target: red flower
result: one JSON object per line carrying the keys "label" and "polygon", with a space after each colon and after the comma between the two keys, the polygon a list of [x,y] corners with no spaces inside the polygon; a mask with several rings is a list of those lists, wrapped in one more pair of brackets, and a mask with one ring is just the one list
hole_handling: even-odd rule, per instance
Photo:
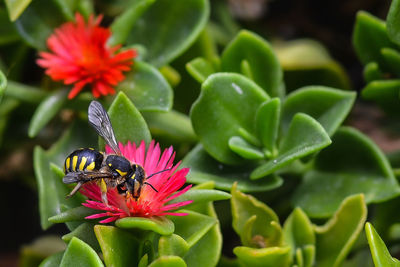
{"label": "red flower", "polygon": [[[151,177],[148,181],[158,192],[154,190],[149,186],[145,185],[142,189],[140,196],[137,200],[131,197],[126,197],[119,194],[117,188],[110,188],[107,192],[108,206],[102,202],[100,188],[97,183],[88,183],[83,186],[80,192],[92,200],[88,200],[81,205],[94,209],[106,211],[86,217],[86,219],[93,219],[103,217],[109,217],[99,222],[104,223],[111,222],[124,217],[146,217],[170,215],[182,216],[188,214],[184,213],[175,213],[170,211],[192,203],[192,201],[187,201],[170,204],[165,204],[188,191],[191,187],[191,184],[180,191],[177,191],[186,183],[186,176],[189,171],[188,167],[177,171],[179,164],[173,165],[175,154],[172,147],[165,149],[160,158],[161,151],[158,143],[151,142],[146,152],[145,144],[143,140],[139,147],[129,142],[125,146],[120,143],[119,146],[123,156],[124,156],[133,163],[137,163],[143,167],[147,175],[171,168],[171,170],[159,173]],[[110,148],[106,146],[106,153],[113,153]]]}
{"label": "red flower", "polygon": [[101,96],[115,93],[114,87],[125,78],[122,71],[129,71],[133,61],[132,59],[136,56],[136,51],[132,49],[117,53],[121,46],[108,47],[106,43],[111,34],[110,29],[99,26],[102,19],[101,15],[95,18],[92,14],[86,24],[81,14],[75,14],[76,23],[70,22],[65,23],[55,30],[55,33],[50,36],[47,41],[47,45],[52,52],[40,52],[40,59],[37,60],[37,64],[46,69],[46,74],[56,81],[63,81],[65,85],[74,84],[74,85],[68,96],[69,100],[73,98],[82,90],[85,85],[91,85],[93,94],[96,98]]}

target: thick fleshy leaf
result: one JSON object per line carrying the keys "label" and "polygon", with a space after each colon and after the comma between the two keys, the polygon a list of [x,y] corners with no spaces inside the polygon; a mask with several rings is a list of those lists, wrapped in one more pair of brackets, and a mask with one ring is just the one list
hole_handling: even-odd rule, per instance
{"label": "thick fleshy leaf", "polygon": [[320,152],[315,159],[314,170],[310,171],[306,174],[302,183],[297,189],[293,197],[293,201],[296,206],[300,206],[310,217],[327,217],[333,214],[343,200],[350,195],[364,193],[366,203],[375,203],[384,201],[399,195],[400,189],[387,159],[377,146],[368,138],[356,130],[348,127],[342,127],[334,134],[332,145]]}
{"label": "thick fleshy leaf", "polygon": [[367,64],[366,64],[363,72],[364,78],[367,83],[371,82],[375,80],[381,80],[385,77],[379,67],[379,65],[375,62],[371,62]]}
{"label": "thick fleshy leaf", "polygon": [[187,266],[184,260],[181,258],[177,256],[161,256],[151,263],[148,267],[185,267]]}
{"label": "thick fleshy leaf", "polygon": [[39,88],[34,87],[13,81],[8,81],[7,86],[7,90],[4,92],[5,96],[9,96],[27,103],[38,104],[44,100],[49,94],[43,90]]}
{"label": "thick fleshy leaf", "polygon": [[400,261],[392,257],[389,252],[385,244],[379,235],[374,228],[370,223],[366,223],[365,228],[366,235],[367,237],[375,267],[379,267],[394,266],[392,267],[400,266]]}
{"label": "thick fleshy leaf", "polygon": [[128,217],[117,220],[115,223],[116,226],[123,229],[134,229],[149,230],[153,231],[162,235],[169,235],[173,233],[175,229],[174,223],[166,217],[153,217],[149,218],[139,217]]}
{"label": "thick fleshy leaf", "polygon": [[49,218],[48,220],[53,223],[63,223],[73,221],[83,221],[85,217],[98,213],[98,211],[82,206],[78,206],[78,207],[67,209],[67,210]]}
{"label": "thick fleshy leaf", "polygon": [[303,113],[298,113],[293,118],[288,131],[286,135],[284,136],[280,147],[278,156],[257,168],[251,173],[251,179],[257,179],[262,178],[287,165],[295,160],[318,151],[332,143],[328,135],[322,126],[313,118]]}
{"label": "thick fleshy leaf", "polygon": [[5,2],[9,15],[11,21],[15,21],[23,12],[28,6],[32,0],[5,0]]}
{"label": "thick fleshy leaf", "polygon": [[282,108],[282,126],[284,133],[289,129],[290,123],[294,115],[299,112],[305,113],[318,121],[324,128],[329,135],[332,136],[336,130],[341,124],[349,113],[356,98],[356,93],[345,91],[323,86],[308,86],[297,90],[289,95],[286,98]]}
{"label": "thick fleshy leaf", "polygon": [[199,57],[192,60],[186,64],[186,69],[192,77],[198,81],[199,83],[203,83],[208,77],[209,76],[217,71],[214,67],[213,64],[204,58]]}
{"label": "thick fleshy leaf", "polygon": [[279,127],[280,111],[280,103],[281,103],[279,98],[274,98],[262,104],[257,111],[255,119],[256,130],[259,138],[263,145],[271,153],[271,157],[276,151],[274,150],[276,149],[275,144],[277,137]]}
{"label": "thick fleshy leaf", "polygon": [[100,245],[106,266],[113,266],[117,267],[130,266],[137,266],[138,263],[141,256],[139,254],[139,240],[132,234],[128,232],[113,226],[97,225],[94,228],[95,234]]}
{"label": "thick fleshy leaf", "polygon": [[363,227],[367,216],[367,207],[362,194],[360,195],[351,196],[345,199],[333,217],[324,225],[315,227],[316,237],[316,245],[317,249],[316,254],[316,265],[322,267],[339,266],[342,261],[346,258]]}
{"label": "thick fleshy leaf", "polygon": [[115,132],[116,138],[119,142],[126,143],[129,141],[134,142],[138,144],[143,140],[148,144],[151,140],[151,135],[145,121],[140,113],[133,104],[130,100],[123,92],[119,92],[109,109],[108,112],[113,127]]}
{"label": "thick fleshy leaf", "polygon": [[338,88],[347,89],[351,88],[349,78],[341,65],[331,58],[327,49],[320,43],[311,39],[298,39],[284,42],[278,42],[274,48],[284,72],[284,78],[285,86],[287,91],[292,91],[298,88],[309,85],[319,85],[330,86]]}
{"label": "thick fleshy leaf", "polygon": [[[217,221],[206,234],[201,237],[189,250],[184,257],[186,264],[191,267],[215,266],[218,262],[221,255],[222,243],[222,236],[218,218],[216,213],[212,202],[204,202],[196,204],[188,208],[197,212],[213,218]],[[209,182],[194,187],[192,190],[198,190],[200,191],[208,189],[213,189],[213,182]]]}
{"label": "thick fleshy leaf", "polygon": [[222,55],[221,62],[222,71],[235,72],[243,74],[254,81],[272,97],[283,96],[282,85],[281,87],[283,75],[280,64],[274,52],[266,40],[255,34],[246,30],[242,30],[231,42],[225,49]]}
{"label": "thick fleshy leaf", "polygon": [[17,30],[24,41],[31,46],[39,50],[46,50],[46,41],[48,37],[53,31],[54,28],[58,26],[62,23],[68,18],[63,11],[61,6],[59,5],[57,1],[41,0],[34,0],[28,7],[20,17],[15,22]]}
{"label": "thick fleshy leaf", "polygon": [[365,99],[372,100],[376,102],[382,106],[386,110],[393,112],[399,112],[399,107],[400,79],[393,79],[391,80],[376,80],[369,83],[367,85],[362,91],[362,97]]}
{"label": "thick fleshy leaf", "polygon": [[[228,143],[230,138],[237,135],[244,137],[249,141],[247,136],[254,136],[254,120],[258,107],[264,102],[269,99],[268,95],[258,86],[255,83],[241,75],[232,73],[218,73],[210,76],[202,85],[201,93],[199,97],[192,107],[190,115],[194,129],[205,149],[215,158],[224,163],[231,164],[243,163],[243,159],[234,153],[229,147]],[[254,142],[250,139],[250,143]]]}
{"label": "thick fleshy leaf", "polygon": [[382,56],[385,63],[385,67],[387,70],[389,72],[393,74],[397,77],[399,77],[400,75],[399,66],[400,68],[400,54],[396,49],[388,48],[382,48],[381,51]]}
{"label": "thick fleshy leaf", "polygon": [[[302,259],[305,266],[312,265],[315,260],[315,246],[316,240],[314,230],[312,224],[307,216],[300,208],[296,208],[286,220],[283,228],[285,244],[289,245],[291,247],[292,255],[297,254],[298,249],[302,255]],[[309,247],[314,245],[314,250],[311,250],[311,255]],[[301,266],[298,261],[297,263],[300,267]]]}
{"label": "thick fleshy leaf", "polygon": [[60,263],[60,267],[78,266],[87,267],[102,267],[104,266],[101,260],[97,254],[89,245],[75,237],[73,237],[68,246]]}
{"label": "thick fleshy leaf", "polygon": [[276,266],[284,267],[288,267],[291,261],[290,247],[279,247],[261,248],[259,249],[247,247],[235,247],[233,251],[238,258],[239,262],[244,266],[265,267],[278,267]]}
{"label": "thick fleshy leaf", "polygon": [[170,216],[171,220],[175,223],[175,231],[174,233],[182,237],[187,243],[190,248],[200,240],[211,228],[213,226],[217,223],[217,219],[210,216],[204,215],[203,214],[188,210],[183,210],[181,211],[189,214],[185,216]]}
{"label": "thick fleshy leaf", "polygon": [[97,252],[100,252],[100,247],[95,235],[94,230],[95,223],[86,222],[81,224],[75,229],[69,233],[63,236],[62,235],[62,240],[64,240],[67,244],[71,241],[73,237],[75,237],[81,240],[87,244]]}
{"label": "thick fleshy leaf", "polygon": [[356,52],[363,65],[373,61],[378,63],[382,68],[384,65],[383,59],[380,52],[382,48],[386,47],[391,48],[396,48],[394,44],[390,41],[388,36],[385,22],[374,16],[364,11],[359,11],[357,15],[353,35],[353,44]]}
{"label": "thick fleshy leaf", "polygon": [[60,266],[61,261],[64,254],[64,251],[60,252],[59,252],[48,257],[40,263],[39,267],[56,267]]}
{"label": "thick fleshy leaf", "polygon": [[175,234],[171,234],[173,235],[165,236],[161,236],[159,240],[158,247],[158,251],[161,257],[162,256],[174,255],[182,257],[187,253],[190,248],[189,244],[180,236]]}
{"label": "thick fleshy leaf", "polygon": [[146,47],[148,51],[146,61],[158,67],[165,65],[178,56],[192,44],[205,26],[209,15],[209,3],[205,0],[186,0],[184,6],[179,2],[172,0],[159,0],[149,7],[138,20],[132,29],[127,39],[127,44],[134,44],[138,43]]}
{"label": "thick fleshy leaf", "polygon": [[4,92],[7,86],[7,80],[4,74],[0,70],[0,104],[3,97]]}
{"label": "thick fleshy leaf", "polygon": [[167,111],[171,109],[172,105],[173,91],[169,84],[158,70],[145,62],[135,61],[134,66],[132,71],[126,74],[126,78],[117,86],[116,90],[124,92],[130,99],[134,103],[135,107],[141,111]]}
{"label": "thick fleshy leaf", "polygon": [[263,159],[265,155],[261,149],[253,145],[248,143],[246,140],[239,136],[234,136],[229,139],[228,143],[229,147],[231,150],[245,159],[255,160],[259,159]]}
{"label": "thick fleshy leaf", "polygon": [[[45,235],[47,236],[42,236],[34,240],[32,243],[23,245],[20,249],[19,258],[19,266],[37,266],[47,257],[53,254],[57,254],[61,253],[61,257],[66,247],[65,243],[57,236],[49,235]],[[4,261],[2,264],[8,265]]]}
{"label": "thick fleshy leaf", "polygon": [[69,189],[66,185],[62,183],[62,177],[60,177],[51,170],[50,165],[50,159],[43,149],[37,146],[34,150],[34,166],[36,179],[38,184],[39,196],[39,207],[41,218],[41,225],[43,229],[46,229],[53,224],[48,221],[48,218],[57,214],[61,212],[60,205],[63,204],[71,207],[80,205],[80,203],[77,199],[73,198],[66,200],[65,196],[69,193]]}
{"label": "thick fleshy leaf", "polygon": [[188,142],[193,143],[197,141],[197,137],[194,132],[190,119],[186,114],[181,113],[174,110],[170,110],[169,112],[144,112],[143,115],[147,123],[150,130],[157,138],[165,138],[171,142],[182,143]]}
{"label": "thick fleshy leaf", "polygon": [[400,27],[398,21],[399,23],[400,17],[400,1],[398,0],[393,0],[392,2],[388,13],[386,22],[387,26],[387,30],[389,38],[394,42],[398,44],[400,44]]}
{"label": "thick fleshy leaf", "polygon": [[[236,185],[234,185],[231,192],[232,198],[231,197],[232,218],[233,216],[232,224],[235,231],[240,237],[244,246],[259,247],[258,242],[264,243],[264,247],[280,246],[282,242],[282,231],[279,224],[279,219],[273,210],[263,203],[254,198],[253,196],[244,194],[236,189]],[[251,223],[247,222],[251,219]],[[250,230],[245,228],[250,227]]]}
{"label": "thick fleshy leaf", "polygon": [[226,200],[231,198],[230,194],[223,191],[207,189],[195,190],[191,189],[184,194],[174,199],[167,203],[169,204],[187,201],[189,200],[193,200],[193,203],[185,206],[185,208],[191,207],[189,206],[191,205],[196,205],[203,202],[215,201],[222,200]]}
{"label": "thick fleshy leaf", "polygon": [[234,182],[238,183],[237,188],[243,192],[256,192],[272,190],[282,185],[283,181],[279,176],[271,175],[258,181],[253,181],[249,179],[250,174],[256,165],[250,163],[243,166],[231,166],[220,163],[210,156],[207,153],[200,144],[187,154],[183,161],[181,166],[190,168],[190,172],[187,176],[187,182],[198,184],[211,181],[215,182],[215,187],[226,191],[230,190]]}
{"label": "thick fleshy leaf", "polygon": [[110,27],[112,34],[111,38],[108,40],[108,44],[111,46],[122,44],[125,42],[128,37],[131,30],[135,23],[138,19],[146,10],[149,6],[153,4],[155,0],[141,0],[137,1],[130,1],[131,5],[122,14],[115,18],[113,22]]}
{"label": "thick fleshy leaf", "polygon": [[28,135],[32,138],[36,136],[49,121],[57,115],[57,114],[64,105],[67,100],[67,90],[61,90],[57,91],[49,96],[40,103],[32,117],[29,127],[28,131]]}

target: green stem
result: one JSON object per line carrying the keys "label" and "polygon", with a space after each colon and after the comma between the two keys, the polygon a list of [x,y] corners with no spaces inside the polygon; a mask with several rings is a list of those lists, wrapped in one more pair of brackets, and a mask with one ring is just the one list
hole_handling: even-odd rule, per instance
{"label": "green stem", "polygon": [[35,104],[39,103],[50,94],[38,88],[26,85],[13,81],[9,80],[4,95],[7,96],[20,100],[24,102]]}

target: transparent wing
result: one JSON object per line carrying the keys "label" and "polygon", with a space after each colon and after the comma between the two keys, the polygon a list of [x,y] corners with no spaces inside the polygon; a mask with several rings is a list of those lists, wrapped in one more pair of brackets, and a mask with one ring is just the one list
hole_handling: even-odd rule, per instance
{"label": "transparent wing", "polygon": [[84,183],[87,182],[98,179],[105,178],[113,178],[112,173],[94,172],[71,172],[66,174],[63,178],[63,183],[68,184],[80,182]]}
{"label": "transparent wing", "polygon": [[89,106],[88,112],[88,116],[89,122],[96,131],[106,142],[112,149],[116,154],[121,155],[121,153],[117,143],[113,129],[108,114],[100,103],[96,101],[92,101]]}

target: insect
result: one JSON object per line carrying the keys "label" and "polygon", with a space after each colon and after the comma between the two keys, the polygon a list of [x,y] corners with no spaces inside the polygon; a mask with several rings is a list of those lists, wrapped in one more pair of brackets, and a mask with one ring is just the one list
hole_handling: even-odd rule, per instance
{"label": "insect", "polygon": [[117,188],[118,192],[127,196],[131,196],[136,199],[140,196],[141,190],[144,185],[149,185],[154,191],[159,192],[146,180],[159,173],[171,170],[167,169],[154,173],[147,177],[144,168],[138,164],[132,163],[122,155],[117,143],[113,129],[108,115],[100,103],[96,101],[92,101],[89,106],[88,113],[89,122],[96,131],[106,142],[116,154],[107,154],[91,148],[83,148],[73,151],[66,159],[64,165],[65,176],[63,178],[63,182],[66,184],[78,183],[66,198],[68,198],[74,195],[80,189],[83,184],[93,181],[97,181],[100,186],[102,197],[102,201],[108,205],[107,196],[107,188]]}

